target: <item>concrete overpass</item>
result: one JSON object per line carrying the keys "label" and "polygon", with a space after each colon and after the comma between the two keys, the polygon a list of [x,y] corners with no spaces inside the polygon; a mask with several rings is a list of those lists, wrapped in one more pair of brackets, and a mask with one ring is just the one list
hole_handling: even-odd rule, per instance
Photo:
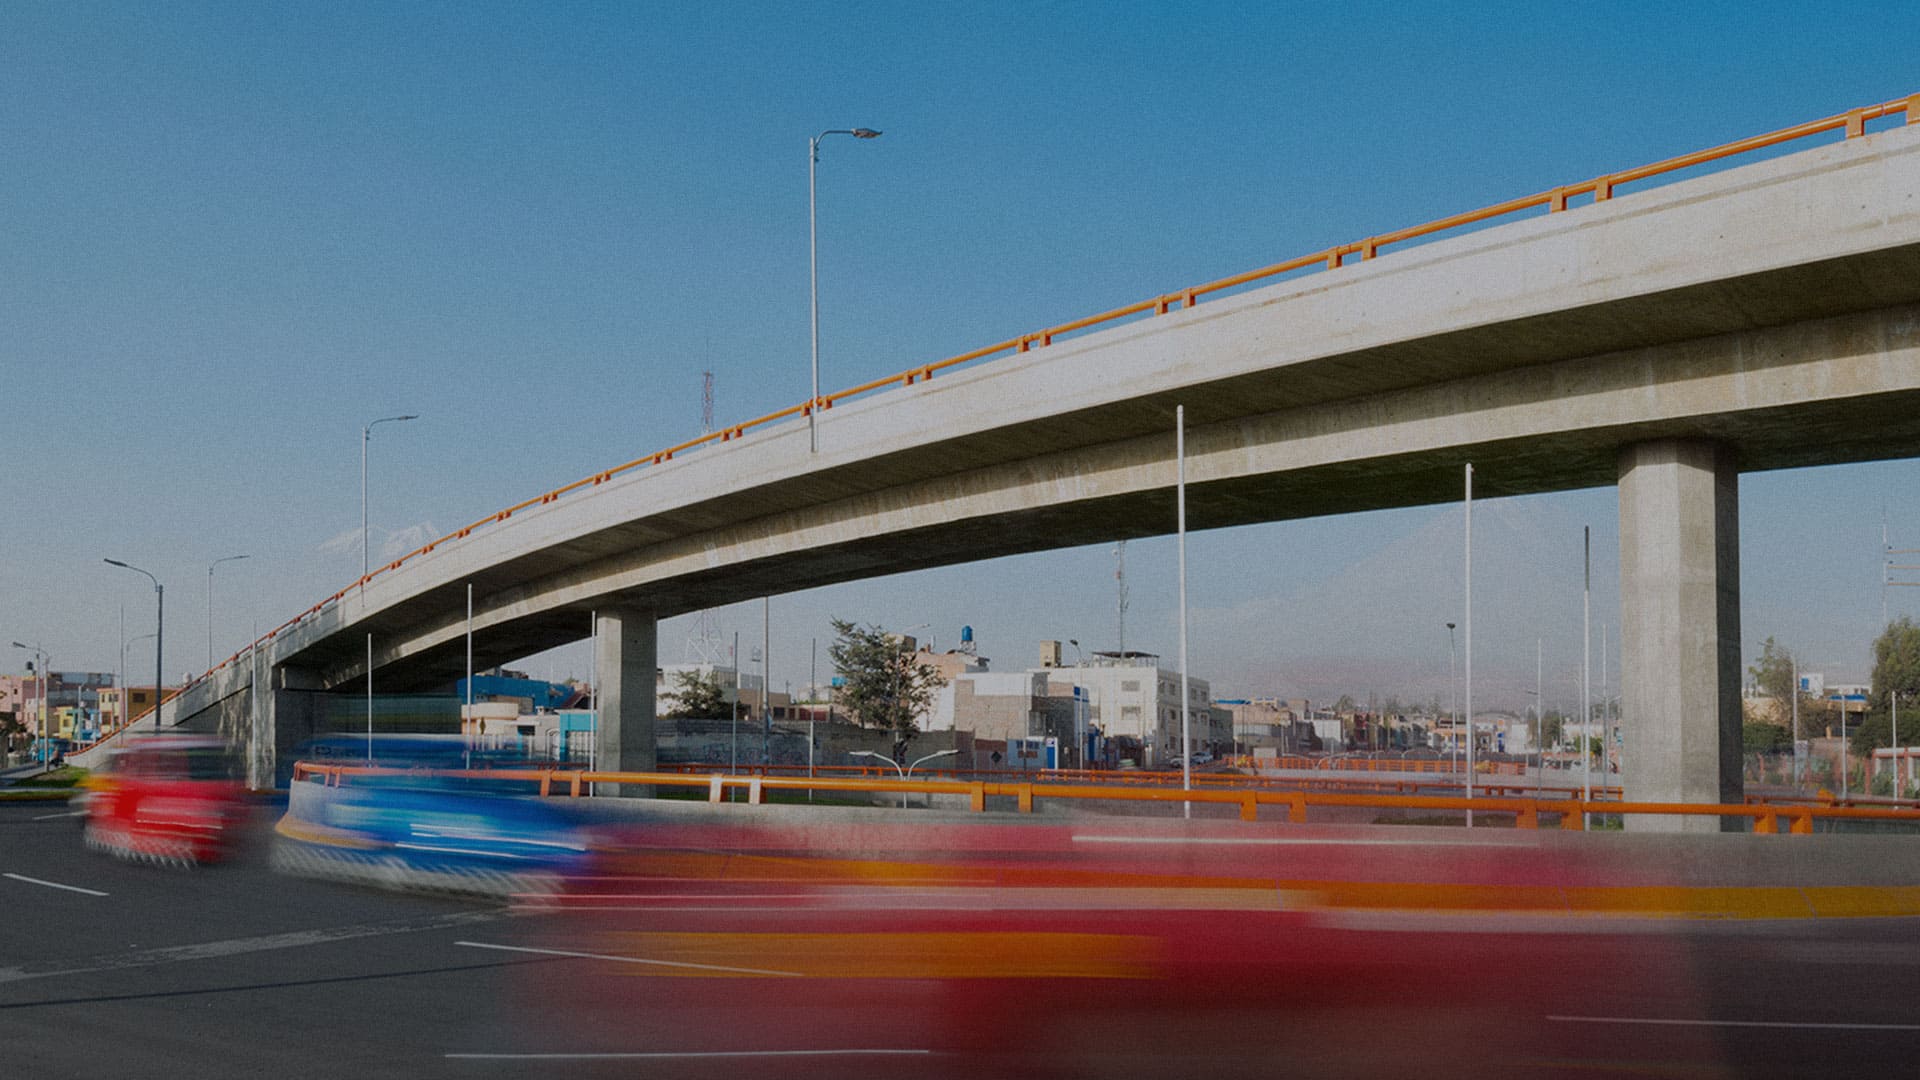
{"label": "concrete overpass", "polygon": [[906,570],[1173,531],[1173,406],[1187,407],[1190,526],[1204,528],[1457,500],[1468,461],[1481,497],[1620,485],[1626,795],[1635,800],[1713,801],[1739,797],[1738,473],[1920,454],[1920,126],[1910,101],[1876,112],[1907,116],[1907,126],[1869,132],[1856,113],[1843,141],[1631,194],[1614,190],[1646,170],[1545,192],[1547,212],[1393,251],[1380,249],[1416,229],[1308,257],[1328,269],[1200,299],[1210,286],[1122,309],[1129,318],[1020,338],[1004,358],[940,371],[919,369],[890,391],[819,405],[819,452],[809,453],[806,418],[794,415],[618,475],[609,473],[436,543],[311,611],[187,689],[163,718],[250,736],[262,764],[312,729],[312,694],[361,686],[370,634],[377,685],[387,692],[443,686],[464,672],[467,590],[474,591],[475,664],[485,666],[586,637],[597,610],[604,714],[600,760],[632,769],[650,765],[656,619],[742,599]]}

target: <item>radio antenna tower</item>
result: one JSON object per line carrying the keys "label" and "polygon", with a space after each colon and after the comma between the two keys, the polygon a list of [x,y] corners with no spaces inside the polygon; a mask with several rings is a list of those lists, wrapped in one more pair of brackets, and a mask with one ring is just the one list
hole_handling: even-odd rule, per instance
{"label": "radio antenna tower", "polygon": [[[695,627],[686,642],[686,653],[689,662],[718,665],[723,654],[725,642],[714,625],[709,611],[703,609],[699,614]],[[710,434],[714,428],[714,377],[712,371],[704,371],[703,375],[702,404],[702,434]]]}

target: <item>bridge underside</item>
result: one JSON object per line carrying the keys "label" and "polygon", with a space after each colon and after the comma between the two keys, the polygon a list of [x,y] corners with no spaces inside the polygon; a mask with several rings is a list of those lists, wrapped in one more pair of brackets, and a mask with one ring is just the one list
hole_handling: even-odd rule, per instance
{"label": "bridge underside", "polygon": [[[1463,464],[1475,463],[1477,495],[1495,497],[1604,486],[1618,482],[1625,448],[1675,439],[1703,440],[1723,448],[1740,471],[1920,456],[1920,307],[1909,306],[1669,346],[1587,357],[1348,402],[1319,405],[1191,427],[1189,433],[1189,526],[1200,529],[1457,501]],[[589,636],[590,611],[628,603],[668,616],[737,601],[885,574],[1172,531],[1173,437],[1166,431],[948,475],[803,510],[788,510],[661,540],[636,523],[628,547],[569,570],[530,580],[515,566],[476,573],[475,663],[495,664]],[[464,586],[407,605],[440,617],[408,625],[395,610],[370,617],[383,688],[421,690],[443,687],[465,672]],[[311,649],[300,659],[328,685],[352,685],[365,671],[362,648]],[[1829,397],[1801,398],[1802,388],[1818,385]],[[1716,403],[1743,400],[1750,407],[1729,413]]]}
{"label": "bridge underside", "polygon": [[[1172,531],[1174,406],[1187,409],[1190,525],[1199,529],[1454,501],[1469,461],[1482,498],[1620,484],[1625,632],[1629,737],[1703,714],[1713,730],[1678,735],[1687,778],[1651,794],[1696,800],[1726,794],[1725,685],[1737,675],[1737,473],[1920,455],[1920,127],[1875,136],[1432,244],[1121,326],[837,407],[820,418],[820,452],[810,453],[805,423],[787,423],[528,511],[380,577],[275,640],[272,663],[321,689],[355,685],[365,676],[365,635],[372,633],[378,682],[386,691],[440,689],[466,671],[466,590],[474,590],[474,663],[486,666],[587,637],[590,611],[640,611],[659,618],[754,597],[930,567]],[[1680,655],[1671,678],[1653,664]]]}
{"label": "bridge underside", "polygon": [[[1584,357],[1388,394],[1194,426],[1189,433],[1189,523],[1199,529],[1458,500],[1463,464],[1472,461],[1479,498],[1622,484],[1623,636],[1629,668],[1628,738],[1646,750],[1680,738],[1712,762],[1654,784],[1663,755],[1629,766],[1629,795],[1657,802],[1737,797],[1738,767],[1721,752],[1738,744],[1739,641],[1737,567],[1737,514],[1724,514],[1740,471],[1920,455],[1920,304],[1651,348]],[[590,612],[629,608],[661,617],[745,599],[901,571],[1172,531],[1173,514],[1171,430],[961,472],[801,510],[776,512],[669,539],[645,539],[646,528],[631,525],[632,545],[563,572],[510,585],[514,568],[475,573],[475,664],[488,666],[589,636]],[[396,610],[371,617],[380,687],[387,692],[440,690],[465,673],[465,589],[427,595],[408,607],[443,613],[426,625],[403,626]],[[1635,498],[1629,477],[1642,450],[1674,445],[1711,455],[1699,501]],[[309,648],[294,666],[314,689],[355,688],[364,677],[364,638],[353,649]],[[1712,603],[1687,607],[1681,584],[1705,572]]]}

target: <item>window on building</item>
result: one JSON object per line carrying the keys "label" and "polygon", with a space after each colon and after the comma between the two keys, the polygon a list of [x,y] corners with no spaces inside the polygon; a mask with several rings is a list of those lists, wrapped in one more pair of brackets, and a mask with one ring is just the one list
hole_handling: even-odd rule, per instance
{"label": "window on building", "polygon": [[1139,680],[1123,680],[1121,684],[1121,690],[1124,692],[1137,692],[1141,689]]}

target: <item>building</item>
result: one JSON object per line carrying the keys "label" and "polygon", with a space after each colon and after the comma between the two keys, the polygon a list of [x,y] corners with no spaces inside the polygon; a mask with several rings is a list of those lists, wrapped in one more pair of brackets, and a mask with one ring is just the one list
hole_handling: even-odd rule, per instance
{"label": "building", "polygon": [[[1075,688],[1084,691],[1088,721],[1107,739],[1110,757],[1148,768],[1167,764],[1181,753],[1180,672],[1161,667],[1158,655],[1141,652],[1096,652],[1072,666],[1060,662],[1059,642],[1042,642],[1040,672],[1048,678],[1048,696],[1073,700]],[[1231,753],[1230,720],[1214,725],[1209,682],[1189,676],[1187,708],[1193,749],[1220,756]]]}
{"label": "building", "polygon": [[1264,750],[1277,754],[1294,754],[1304,750],[1303,732],[1296,730],[1297,714],[1285,704],[1274,698],[1218,700],[1214,704],[1215,712],[1225,712],[1237,753],[1254,755]]}
{"label": "building", "polygon": [[0,712],[9,712],[38,737],[44,725],[63,737],[72,738],[95,730],[100,714],[100,693],[114,686],[114,676],[109,672],[50,672],[44,680],[33,676],[7,676],[0,683]]}
{"label": "building", "polygon": [[735,667],[705,662],[662,665],[656,676],[656,716],[667,717],[680,709],[679,687],[685,677],[711,678],[718,681],[723,699],[730,708],[737,705],[740,720],[764,720],[763,709],[776,721],[785,720],[793,713],[791,695],[784,692],[765,692],[764,675],[740,671]]}
{"label": "building", "polygon": [[[100,728],[104,731],[112,731],[124,726],[130,719],[139,717],[151,710],[153,703],[153,688],[150,684],[145,686],[115,687],[101,687],[98,692]],[[165,688],[165,696],[170,699],[178,692],[178,688]]]}

